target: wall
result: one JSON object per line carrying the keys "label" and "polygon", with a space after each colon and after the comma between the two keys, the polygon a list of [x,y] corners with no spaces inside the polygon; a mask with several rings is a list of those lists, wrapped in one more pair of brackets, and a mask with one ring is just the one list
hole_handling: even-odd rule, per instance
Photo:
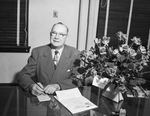
{"label": "wall", "polygon": [[[60,21],[65,23],[69,28],[69,38],[71,38],[67,40],[67,44],[71,45],[75,47],[76,47],[77,33],[78,20],[79,0],[30,0],[29,3],[29,20],[30,18],[29,25],[29,42],[32,47],[37,47],[35,46],[43,45],[49,43],[49,33],[51,28],[53,24]],[[53,18],[53,12],[54,10],[58,12],[58,18]]]}
{"label": "wall", "polygon": [[[28,26],[29,34],[29,46],[31,46],[30,52],[34,48],[38,46],[44,45],[49,43],[49,36],[50,30],[53,24],[60,21],[65,23],[69,28],[69,39],[67,39],[66,44],[73,46],[79,49],[79,50],[88,49],[92,46],[94,42],[92,41],[95,39],[96,35],[97,20],[98,12],[99,0],[29,0],[29,28]],[[27,60],[31,53],[0,53],[0,83],[10,83],[15,82],[18,72],[24,67],[27,62]],[[57,11],[58,13],[58,17],[56,18],[53,17],[53,11]]]}
{"label": "wall", "polygon": [[[29,0],[29,45],[31,46],[31,50],[30,51],[35,47],[49,43],[49,33],[52,25],[57,22],[60,21],[64,22],[69,28],[69,39],[65,42],[68,44],[72,46],[76,47],[77,39],[78,20],[79,4],[79,0]],[[8,83],[15,82],[15,80],[17,73],[24,67],[27,62],[27,58],[29,57],[30,53],[0,53],[0,83]],[[58,18],[53,18],[53,10],[59,11],[58,12]]]}

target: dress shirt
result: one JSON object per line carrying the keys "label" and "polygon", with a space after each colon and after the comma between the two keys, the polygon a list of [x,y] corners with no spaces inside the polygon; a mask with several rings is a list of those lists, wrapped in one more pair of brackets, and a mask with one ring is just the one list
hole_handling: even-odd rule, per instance
{"label": "dress shirt", "polygon": [[[58,62],[59,62],[63,49],[65,48],[63,47],[59,49],[57,49],[58,53],[59,51],[58,56]],[[52,59],[54,59],[55,52],[57,50],[54,49],[52,49]]]}

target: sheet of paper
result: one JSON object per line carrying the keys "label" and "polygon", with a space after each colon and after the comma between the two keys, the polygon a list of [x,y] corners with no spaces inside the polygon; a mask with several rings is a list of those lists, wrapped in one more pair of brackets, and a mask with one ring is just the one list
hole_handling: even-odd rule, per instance
{"label": "sheet of paper", "polygon": [[96,108],[98,107],[86,98],[82,96],[79,97],[71,98],[70,99],[62,100],[61,103],[73,114],[85,111]]}
{"label": "sheet of paper", "polygon": [[57,98],[60,100],[68,99],[74,97],[78,97],[82,96],[78,88],[74,88],[72,89],[65,90],[57,91],[56,92]]}
{"label": "sheet of paper", "polygon": [[56,99],[63,105],[73,114],[85,111],[96,108],[98,107],[89,100],[83,96],[82,95],[79,90],[78,88],[74,88],[72,89],[57,91],[56,94],[57,95]]}
{"label": "sheet of paper", "polygon": [[50,100],[50,97],[46,94],[42,95],[37,96],[37,97],[39,101],[39,102],[48,101]]}

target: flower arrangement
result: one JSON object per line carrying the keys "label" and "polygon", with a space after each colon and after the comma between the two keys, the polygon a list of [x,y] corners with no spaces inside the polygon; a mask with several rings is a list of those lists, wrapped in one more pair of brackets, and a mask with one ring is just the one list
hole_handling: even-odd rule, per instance
{"label": "flower arrangement", "polygon": [[104,78],[108,78],[109,82],[104,89],[106,90],[106,89],[112,82],[115,86],[119,86],[119,89],[122,93],[127,92],[131,93],[132,95],[137,96],[138,94],[137,90],[134,87],[138,86],[141,90],[145,93],[141,85],[146,81],[142,78],[143,72],[143,68],[148,65],[147,63],[149,62],[150,50],[145,50],[147,49],[143,46],[140,38],[134,37],[131,39],[131,43],[129,45],[127,44],[128,38],[127,40],[127,35],[121,32],[119,32],[116,34],[118,38],[118,46],[116,47],[109,47],[110,37],[103,36],[103,37],[99,39],[97,37],[94,41],[95,43],[95,47],[91,47],[89,51],[84,50],[80,53],[79,57],[75,60],[72,74],[74,78],[73,78],[79,85],[79,81],[81,85],[90,82],[92,82],[93,77],[97,75],[99,79]]}

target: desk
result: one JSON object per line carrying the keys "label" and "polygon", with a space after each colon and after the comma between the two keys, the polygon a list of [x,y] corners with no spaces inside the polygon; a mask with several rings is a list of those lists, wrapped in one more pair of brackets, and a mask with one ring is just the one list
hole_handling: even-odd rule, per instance
{"label": "desk", "polygon": [[[50,101],[42,102],[38,102],[38,101],[37,97],[33,96],[28,93],[24,92],[21,88],[16,85],[12,85],[2,84],[4,85],[0,85],[0,116],[72,116],[72,114],[65,108],[59,103],[55,100],[55,98],[51,95],[51,99]],[[117,111],[120,106],[126,109],[127,113],[127,116],[149,116],[150,112],[150,108],[149,103],[150,105],[150,99],[148,98],[128,98],[124,101],[119,103],[116,103],[104,97],[103,97],[100,99],[98,99],[98,88],[91,86],[87,87],[86,85],[85,87],[81,88],[80,89],[83,95],[94,103],[99,106],[98,109],[96,109],[77,114],[74,116],[110,116],[111,112],[116,111]]]}

